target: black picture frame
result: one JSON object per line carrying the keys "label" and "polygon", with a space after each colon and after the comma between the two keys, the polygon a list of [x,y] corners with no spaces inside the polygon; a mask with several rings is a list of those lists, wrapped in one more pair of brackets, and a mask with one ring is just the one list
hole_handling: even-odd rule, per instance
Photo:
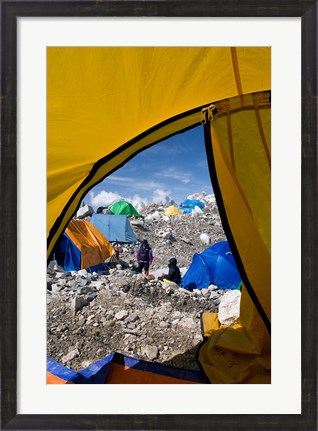
{"label": "black picture frame", "polygon": [[[82,1],[78,0],[58,1],[47,0],[31,1],[0,0],[1,10],[1,152],[0,184],[1,190],[0,209],[1,231],[0,266],[0,323],[1,342],[0,346],[1,398],[1,429],[45,429],[156,430],[252,430],[280,430],[317,430],[317,281],[317,153],[317,1],[310,0],[156,0]],[[301,161],[302,165],[301,192],[302,196],[301,249],[302,291],[301,295],[302,337],[302,414],[292,414],[193,415],[67,415],[17,415],[17,216],[17,17],[35,17],[91,17],[106,16],[129,17],[135,16],[174,17],[301,17],[301,54],[302,92],[301,99],[302,117],[301,121],[302,133]],[[288,330],[292,330],[290,321]]]}

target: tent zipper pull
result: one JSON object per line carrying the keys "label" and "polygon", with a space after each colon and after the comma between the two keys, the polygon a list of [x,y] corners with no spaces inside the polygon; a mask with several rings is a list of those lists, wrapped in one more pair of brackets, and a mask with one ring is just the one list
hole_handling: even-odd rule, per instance
{"label": "tent zipper pull", "polygon": [[208,119],[209,121],[213,121],[214,117],[213,115],[213,111],[216,109],[215,105],[212,104],[208,106],[201,109],[201,124],[205,124],[207,120],[207,113],[208,115]]}
{"label": "tent zipper pull", "polygon": [[216,110],[216,106],[212,104],[208,106],[207,110],[208,114],[208,118],[210,122],[214,120],[213,110],[214,111]]}
{"label": "tent zipper pull", "polygon": [[205,107],[201,109],[201,121],[200,119],[201,124],[206,124],[206,115],[208,108],[209,107]]}

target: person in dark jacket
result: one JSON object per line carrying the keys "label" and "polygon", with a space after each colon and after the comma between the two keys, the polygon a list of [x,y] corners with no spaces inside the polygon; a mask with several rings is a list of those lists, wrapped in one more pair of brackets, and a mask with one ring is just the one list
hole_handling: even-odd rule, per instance
{"label": "person in dark jacket", "polygon": [[162,281],[165,279],[173,282],[179,285],[181,282],[181,275],[179,267],[177,266],[177,262],[176,258],[171,258],[168,264],[169,270],[168,274],[164,274],[160,277],[158,279]]}
{"label": "person in dark jacket", "polygon": [[141,273],[143,269],[146,276],[150,275],[149,274],[149,267],[153,261],[153,257],[152,250],[147,240],[145,239],[141,242],[141,247],[137,250],[136,257],[137,262],[138,266],[136,271],[140,273]]}

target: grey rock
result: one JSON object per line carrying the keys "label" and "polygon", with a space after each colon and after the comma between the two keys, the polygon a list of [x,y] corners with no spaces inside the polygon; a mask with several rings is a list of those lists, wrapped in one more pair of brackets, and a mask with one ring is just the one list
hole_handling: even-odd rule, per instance
{"label": "grey rock", "polygon": [[55,260],[53,260],[49,263],[48,268],[51,269],[55,269],[53,268],[57,267],[57,261]]}
{"label": "grey rock", "polygon": [[88,283],[87,277],[86,279],[85,277],[80,277],[78,280],[78,282],[79,286],[83,287],[87,285]]}
{"label": "grey rock", "polygon": [[54,284],[51,285],[51,289],[52,293],[57,293],[61,291],[63,287],[59,285],[54,283]]}
{"label": "grey rock", "polygon": [[76,214],[77,218],[81,219],[85,219],[84,218],[92,215],[93,213],[94,215],[94,209],[89,205],[85,205],[81,207],[80,207],[77,212]]}
{"label": "grey rock", "polygon": [[134,335],[136,336],[140,336],[141,335],[141,331],[137,328],[133,329],[125,328],[123,330],[124,333]]}
{"label": "grey rock", "polygon": [[67,361],[68,362],[72,360],[79,355],[79,351],[77,348],[71,351],[67,354],[61,358],[61,361],[64,365]]}
{"label": "grey rock", "polygon": [[193,245],[192,241],[189,239],[185,237],[181,238],[181,240],[182,241],[187,244],[192,245]]}
{"label": "grey rock", "polygon": [[86,298],[88,302],[92,302],[97,296],[97,294],[98,293],[94,292],[89,294],[86,296]]}
{"label": "grey rock", "polygon": [[182,313],[179,311],[177,310],[173,312],[171,316],[172,320],[173,319],[181,318],[182,317]]}
{"label": "grey rock", "polygon": [[115,319],[120,321],[125,319],[128,315],[128,311],[126,310],[123,310],[119,311],[119,312],[115,314]]}
{"label": "grey rock", "polygon": [[58,280],[59,279],[64,278],[66,277],[66,273],[64,271],[62,272],[56,272],[55,278]]}
{"label": "grey rock", "polygon": [[129,315],[127,319],[127,321],[132,322],[134,322],[139,319],[139,317],[137,313],[133,313],[129,314]]}
{"label": "grey rock", "polygon": [[76,312],[80,310],[85,306],[89,304],[87,300],[83,297],[77,296],[74,298],[73,299],[71,305],[72,311],[73,309],[74,314],[76,314]]}
{"label": "grey rock", "polygon": [[159,326],[161,328],[168,328],[170,326],[168,322],[164,321],[160,321]]}
{"label": "grey rock", "polygon": [[179,322],[179,326],[181,326],[190,329],[196,329],[197,324],[193,318],[189,317],[183,317]]}
{"label": "grey rock", "polygon": [[175,319],[171,321],[171,325],[174,326],[178,324],[180,320],[181,319]]}
{"label": "grey rock", "polygon": [[141,350],[143,355],[144,355],[151,361],[157,358],[158,357],[159,351],[157,347],[155,346],[147,345],[141,348]]}
{"label": "grey rock", "polygon": [[80,325],[84,324],[86,320],[84,316],[82,315],[80,315],[78,321],[78,322]]}
{"label": "grey rock", "polygon": [[106,328],[109,328],[115,325],[115,321],[113,320],[107,320],[103,322],[103,326]]}
{"label": "grey rock", "polygon": [[210,295],[210,299],[214,300],[219,298],[220,296],[219,294],[214,291],[212,291]]}

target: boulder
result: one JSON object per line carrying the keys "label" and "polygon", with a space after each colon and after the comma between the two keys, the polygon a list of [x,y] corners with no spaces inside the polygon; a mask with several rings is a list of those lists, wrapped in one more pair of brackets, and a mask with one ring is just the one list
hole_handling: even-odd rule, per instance
{"label": "boulder", "polygon": [[205,234],[207,233],[202,233],[200,236],[200,240],[203,244],[208,245],[210,244],[210,239],[209,235]]}
{"label": "boulder", "polygon": [[128,315],[128,311],[126,310],[122,310],[118,312],[115,315],[115,319],[120,321],[125,319]]}
{"label": "boulder", "polygon": [[156,346],[146,345],[141,348],[141,353],[144,355],[151,361],[157,358],[158,356],[159,351],[157,347]]}
{"label": "boulder", "polygon": [[86,299],[86,298],[80,296],[76,296],[72,301],[71,303],[71,307],[73,311],[74,314],[77,314],[75,313],[83,308],[83,307],[88,305],[89,303]]}
{"label": "boulder", "polygon": [[69,352],[69,353],[62,357],[61,361],[64,365],[67,362],[72,360],[79,355],[79,351],[77,348],[73,350]]}
{"label": "boulder", "polygon": [[240,308],[241,292],[238,290],[228,290],[222,297],[219,306],[219,312],[218,316],[219,322],[223,325],[229,326],[237,322],[239,318],[240,312]]}
{"label": "boulder", "polygon": [[80,207],[76,214],[77,218],[82,219],[86,217],[90,216],[95,213],[92,207],[88,205],[83,205],[85,206]]}
{"label": "boulder", "polygon": [[196,329],[197,325],[196,321],[193,318],[189,317],[183,317],[179,322],[179,326],[190,329]]}

